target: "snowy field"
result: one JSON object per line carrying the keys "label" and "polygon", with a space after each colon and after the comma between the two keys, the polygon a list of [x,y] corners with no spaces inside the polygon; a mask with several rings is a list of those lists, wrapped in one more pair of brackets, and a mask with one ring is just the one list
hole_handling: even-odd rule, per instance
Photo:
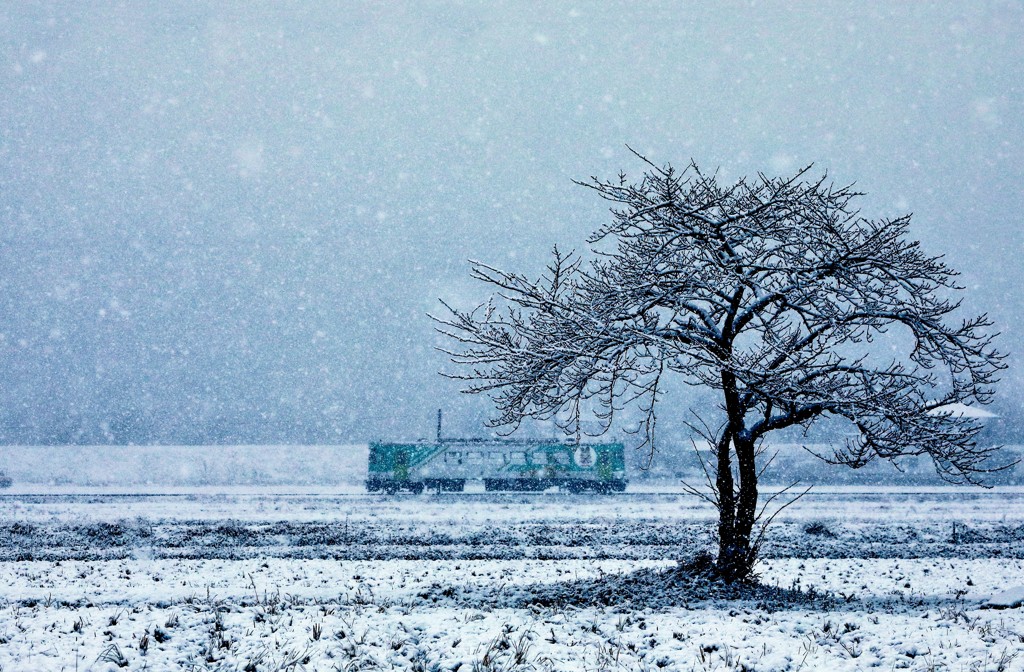
{"label": "snowy field", "polygon": [[120,490],[20,486],[0,495],[0,667],[10,670],[803,670],[823,669],[1024,670],[1024,609],[982,609],[989,597],[1024,582],[1024,488],[887,490],[880,488],[820,488],[785,512],[773,528],[759,569],[762,587],[739,595],[675,571],[676,562],[712,548],[712,511],[685,494],[648,489],[619,496],[469,494],[384,497],[321,488]]}

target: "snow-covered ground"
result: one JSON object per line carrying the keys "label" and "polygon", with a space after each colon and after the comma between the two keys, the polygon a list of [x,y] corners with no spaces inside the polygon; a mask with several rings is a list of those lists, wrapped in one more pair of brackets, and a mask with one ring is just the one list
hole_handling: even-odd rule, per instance
{"label": "snow-covered ground", "polygon": [[3,670],[360,670],[814,670],[896,669],[945,670],[1024,670],[1024,609],[984,609],[987,598],[1024,583],[1024,490],[822,488],[785,511],[771,533],[759,571],[763,589],[736,597],[674,573],[675,561],[710,549],[712,512],[681,493],[636,492],[607,497],[543,494],[382,497],[308,488],[116,492],[29,488],[0,495],[0,664]]}

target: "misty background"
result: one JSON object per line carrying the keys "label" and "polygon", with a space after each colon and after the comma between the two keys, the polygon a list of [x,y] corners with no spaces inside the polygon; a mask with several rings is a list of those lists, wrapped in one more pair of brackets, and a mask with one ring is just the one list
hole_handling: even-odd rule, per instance
{"label": "misty background", "polygon": [[[10,444],[344,443],[433,436],[436,408],[445,408],[446,433],[479,435],[490,409],[486,399],[467,397],[436,372],[449,367],[427,312],[439,310],[438,297],[464,308],[487,299],[487,288],[469,281],[467,258],[536,275],[553,247],[583,250],[586,236],[607,220],[607,204],[571,180],[643,172],[627,144],[659,164],[696,162],[730,180],[761,171],[783,175],[808,164],[868,193],[860,204],[869,218],[914,212],[913,234],[962,273],[966,313],[989,312],[1012,356],[995,402],[1000,439],[1020,437],[1024,295],[1019,289],[1024,241],[1024,6],[1019,2],[937,3],[529,3],[232,3],[213,2],[5,3],[0,7],[0,442]],[[666,438],[683,437],[686,405],[704,402],[682,390],[658,415]]]}

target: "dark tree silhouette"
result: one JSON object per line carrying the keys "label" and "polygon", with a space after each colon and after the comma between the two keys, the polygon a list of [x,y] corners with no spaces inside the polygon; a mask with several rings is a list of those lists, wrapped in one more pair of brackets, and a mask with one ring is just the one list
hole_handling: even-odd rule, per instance
{"label": "dark tree silhouette", "polygon": [[758,479],[766,461],[759,458],[760,441],[772,430],[808,425],[822,417],[840,418],[856,430],[856,436],[824,458],[857,468],[874,459],[927,454],[943,478],[955,483],[976,482],[996,448],[979,446],[975,439],[982,426],[976,419],[942,410],[953,403],[988,404],[1004,357],[993,348],[986,316],[954,321],[956,272],[906,238],[910,216],[869,221],[853,207],[858,192],[807,178],[808,168],[787,179],[764,176],[724,186],[692,164],[682,172],[649,164],[642,181],[582,182],[613,203],[611,222],[592,235],[593,260],[556,252],[545,274],[537,281],[473,261],[472,276],[495,288],[497,296],[469,313],[449,307],[439,329],[458,343],[446,352],[464,369],[453,376],[469,382],[466,392],[491,394],[499,412],[492,424],[516,428],[524,418],[556,419],[566,431],[578,433],[582,414],[589,410],[610,427],[615,412],[632,403],[642,408],[644,444],[653,449],[656,403],[667,372],[720,392],[720,416],[691,423],[708,438],[714,456],[706,468],[710,487],[703,493],[719,510],[717,572],[729,582],[748,577],[762,537],[754,529],[767,503],[758,511]]}

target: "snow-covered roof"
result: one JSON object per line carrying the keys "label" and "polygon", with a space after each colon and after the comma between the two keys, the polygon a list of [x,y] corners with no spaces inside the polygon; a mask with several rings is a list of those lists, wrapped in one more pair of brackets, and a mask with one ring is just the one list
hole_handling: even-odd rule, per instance
{"label": "snow-covered roof", "polygon": [[969,406],[962,403],[953,403],[933,409],[930,413],[934,415],[943,414],[947,414],[959,417],[964,417],[982,419],[994,418],[999,416],[982,408]]}

